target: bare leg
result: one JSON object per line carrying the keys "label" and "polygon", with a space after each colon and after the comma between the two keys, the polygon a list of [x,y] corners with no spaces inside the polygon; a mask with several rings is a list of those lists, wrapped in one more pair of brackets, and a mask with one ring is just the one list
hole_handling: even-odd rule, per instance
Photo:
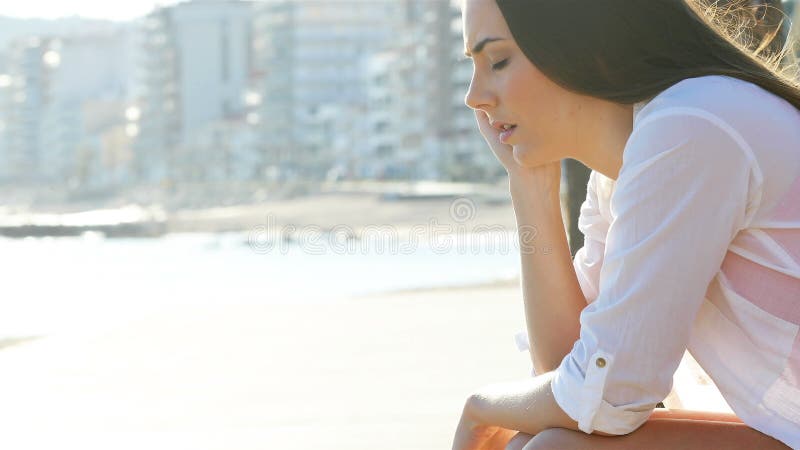
{"label": "bare leg", "polygon": [[598,450],[610,449],[617,450],[639,450],[643,449],[656,450],[712,450],[716,449],[735,450],[757,449],[764,450],[785,450],[790,449],[786,445],[745,425],[735,416],[730,414],[675,410],[657,410],[644,425],[629,435],[614,437],[591,435],[576,431],[563,429],[549,429],[535,436],[523,433],[519,433],[511,439],[506,447],[507,450],[539,450],[543,449]]}
{"label": "bare leg", "polygon": [[534,436],[523,432],[518,432],[508,443],[505,448],[505,450],[522,450],[525,446]]}

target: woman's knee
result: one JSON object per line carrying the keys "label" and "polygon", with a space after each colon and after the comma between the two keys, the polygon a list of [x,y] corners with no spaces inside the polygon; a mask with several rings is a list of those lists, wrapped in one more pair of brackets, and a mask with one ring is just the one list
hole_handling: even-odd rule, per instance
{"label": "woman's knee", "polygon": [[574,444],[573,435],[574,431],[560,428],[552,428],[544,430],[531,438],[525,446],[520,450],[562,450],[571,449],[570,445]]}
{"label": "woman's knee", "polygon": [[533,437],[533,435],[521,432],[518,432],[508,443],[505,448],[505,450],[522,450],[525,446]]}

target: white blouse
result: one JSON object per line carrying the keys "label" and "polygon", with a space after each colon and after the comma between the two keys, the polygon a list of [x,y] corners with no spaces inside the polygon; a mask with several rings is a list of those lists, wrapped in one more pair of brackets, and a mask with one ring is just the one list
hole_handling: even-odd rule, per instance
{"label": "white blouse", "polygon": [[[580,316],[580,338],[558,368],[552,386],[556,401],[586,434],[596,430],[614,434],[627,434],[646,422],[654,407],[670,393],[674,374],[687,348],[715,383],[733,411],[748,425],[800,450],[800,112],[788,102],[754,84],[731,77],[714,75],[682,80],[635,109],[633,130],[626,144],[620,173],[616,182],[596,172],[591,173],[578,224],[586,240],[572,262],[588,304]],[[516,335],[518,346],[527,350],[528,336],[523,332]]]}

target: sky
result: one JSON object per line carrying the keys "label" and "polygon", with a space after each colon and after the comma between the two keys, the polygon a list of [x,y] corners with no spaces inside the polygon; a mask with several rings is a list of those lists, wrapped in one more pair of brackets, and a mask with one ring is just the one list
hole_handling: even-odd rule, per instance
{"label": "sky", "polygon": [[143,16],[149,12],[157,5],[177,4],[178,0],[65,0],[0,0],[0,15],[14,17],[37,18],[50,19],[76,15],[88,18],[115,20],[128,20]]}

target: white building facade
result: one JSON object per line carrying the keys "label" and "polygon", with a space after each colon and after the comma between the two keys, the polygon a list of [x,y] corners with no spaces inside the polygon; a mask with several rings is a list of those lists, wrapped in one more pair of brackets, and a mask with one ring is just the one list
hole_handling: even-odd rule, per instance
{"label": "white building facade", "polygon": [[93,125],[96,121],[88,115],[84,105],[92,101],[114,102],[117,106],[111,117],[116,115],[120,120],[132,64],[128,54],[129,44],[127,28],[114,31],[59,37],[36,37],[19,40],[11,44],[8,52],[7,71],[0,83],[0,101],[6,102],[2,115],[2,126],[3,180],[12,182],[49,183],[67,185],[89,183],[93,172],[81,168],[81,164],[96,164],[100,157],[99,134],[104,130]]}
{"label": "white building facade", "polygon": [[463,56],[460,12],[456,3],[410,0],[404,2],[405,12],[402,27],[390,50],[374,57],[368,67],[369,116],[371,123],[368,144],[361,162],[361,172],[382,178],[436,179],[466,181],[484,181],[499,173],[496,161],[486,147],[478,131],[472,111],[463,103],[471,76],[471,65]]}
{"label": "white building facade", "polygon": [[332,2],[300,0],[271,0],[256,3],[254,47],[259,78],[254,85],[263,100],[258,112],[262,120],[258,126],[265,170],[289,176],[297,175],[313,179],[324,178],[332,169],[351,172],[358,145],[363,145],[367,131],[366,67],[370,56],[387,48],[396,37],[403,5],[401,1],[370,1],[344,0]]}
{"label": "white building facade", "polygon": [[[252,64],[250,51],[252,10],[249,2],[225,0],[194,0],[154,11],[143,20],[141,83],[137,104],[140,114],[135,123],[138,132],[136,147],[139,176],[144,181],[175,181],[195,177],[197,171],[186,172],[183,168],[194,167],[194,160],[204,160],[212,165],[224,150],[212,139],[203,137],[214,136],[214,130],[230,129],[230,122],[246,121],[246,97]],[[187,148],[198,154],[186,155]]]}

